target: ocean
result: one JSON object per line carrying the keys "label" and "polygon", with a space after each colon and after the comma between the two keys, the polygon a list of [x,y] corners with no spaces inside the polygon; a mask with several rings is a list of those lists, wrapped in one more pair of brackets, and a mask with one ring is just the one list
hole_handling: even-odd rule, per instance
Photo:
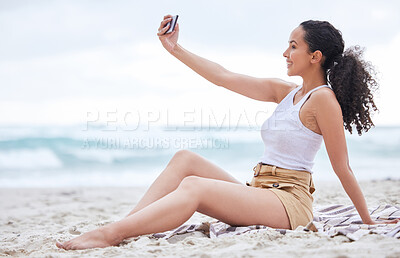
{"label": "ocean", "polygon": [[[259,130],[243,127],[230,128],[226,127],[188,127],[158,126],[128,130],[124,128],[110,128],[106,126],[96,126],[76,125],[74,126],[0,126],[0,187],[59,187],[124,186],[149,186],[167,164],[176,151],[183,149],[188,149],[201,155],[221,167],[242,182],[251,180],[253,168],[265,150]],[[387,179],[400,179],[400,127],[390,127],[378,126],[361,136],[346,133],[350,165],[358,180]],[[332,168],[323,143],[316,157],[313,169],[313,177],[315,181],[339,181]]]}

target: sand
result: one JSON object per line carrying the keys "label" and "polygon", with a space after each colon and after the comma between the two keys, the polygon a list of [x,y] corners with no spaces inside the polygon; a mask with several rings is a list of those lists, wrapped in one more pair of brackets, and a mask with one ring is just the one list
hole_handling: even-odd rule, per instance
{"label": "sand", "polygon": [[[106,248],[76,251],[67,251],[58,249],[55,245],[56,240],[64,241],[105,224],[118,220],[126,215],[145,192],[146,188],[88,188],[6,189],[2,188],[0,192],[0,256],[69,257],[95,256],[132,257],[218,257],[222,256],[233,257],[341,257],[400,257],[400,240],[379,235],[371,234],[363,237],[357,241],[350,241],[345,236],[328,237],[319,233],[294,231],[285,235],[275,232],[267,232],[243,235],[219,239],[209,239],[199,232],[174,237],[169,240],[155,239],[143,236],[125,241],[119,246]],[[369,207],[384,203],[395,205],[400,205],[400,180],[374,181],[360,182]],[[314,194],[314,207],[318,207],[333,204],[351,204],[351,202],[338,182],[316,182],[317,190]],[[209,217],[197,213],[186,223],[195,223],[213,220]]]}

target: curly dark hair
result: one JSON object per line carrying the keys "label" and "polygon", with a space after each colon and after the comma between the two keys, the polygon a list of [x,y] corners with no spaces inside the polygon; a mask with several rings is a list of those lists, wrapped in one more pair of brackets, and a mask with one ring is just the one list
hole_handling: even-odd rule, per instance
{"label": "curly dark hair", "polygon": [[321,51],[323,55],[323,60],[322,67],[325,71],[328,83],[334,92],[342,110],[343,116],[344,126],[352,135],[352,126],[355,126],[359,135],[362,135],[362,131],[367,132],[374,124],[371,119],[371,115],[372,111],[379,111],[374,102],[373,97],[373,92],[377,90],[379,86],[376,78],[376,73],[371,63],[363,60],[363,49],[359,46],[354,46],[349,48],[344,51],[344,41],[342,37],[342,33],[333,26],[328,21],[319,21],[309,20],[300,24],[305,32],[304,38],[309,47],[309,52]]}

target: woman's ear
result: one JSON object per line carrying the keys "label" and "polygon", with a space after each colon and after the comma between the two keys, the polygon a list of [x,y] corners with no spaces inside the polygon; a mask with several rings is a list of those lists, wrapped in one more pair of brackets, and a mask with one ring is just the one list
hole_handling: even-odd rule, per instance
{"label": "woman's ear", "polygon": [[323,55],[321,51],[320,50],[316,50],[316,51],[312,53],[312,57],[311,62],[314,63],[318,63],[322,61],[323,57]]}

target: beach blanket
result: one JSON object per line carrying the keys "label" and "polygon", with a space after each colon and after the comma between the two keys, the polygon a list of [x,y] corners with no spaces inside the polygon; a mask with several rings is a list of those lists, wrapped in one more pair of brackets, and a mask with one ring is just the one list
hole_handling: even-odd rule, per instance
{"label": "beach blanket", "polygon": [[[354,241],[358,240],[365,235],[370,234],[379,234],[389,237],[400,238],[400,221],[396,224],[383,224],[371,225],[363,224],[361,219],[357,211],[353,205],[348,206],[342,205],[332,205],[320,208],[313,211],[314,216],[313,220],[304,227],[300,225],[295,231],[319,232],[327,236],[333,237],[337,235],[343,235]],[[227,237],[237,235],[249,233],[253,233],[272,230],[284,234],[294,230],[281,229],[277,229],[262,225],[244,226],[238,227],[229,225],[219,221],[212,221],[195,224],[186,224],[167,232],[153,234],[153,237],[158,238],[168,239],[174,236],[192,232],[199,231],[211,238]],[[372,219],[393,219],[400,218],[400,207],[383,204],[369,210]]]}

